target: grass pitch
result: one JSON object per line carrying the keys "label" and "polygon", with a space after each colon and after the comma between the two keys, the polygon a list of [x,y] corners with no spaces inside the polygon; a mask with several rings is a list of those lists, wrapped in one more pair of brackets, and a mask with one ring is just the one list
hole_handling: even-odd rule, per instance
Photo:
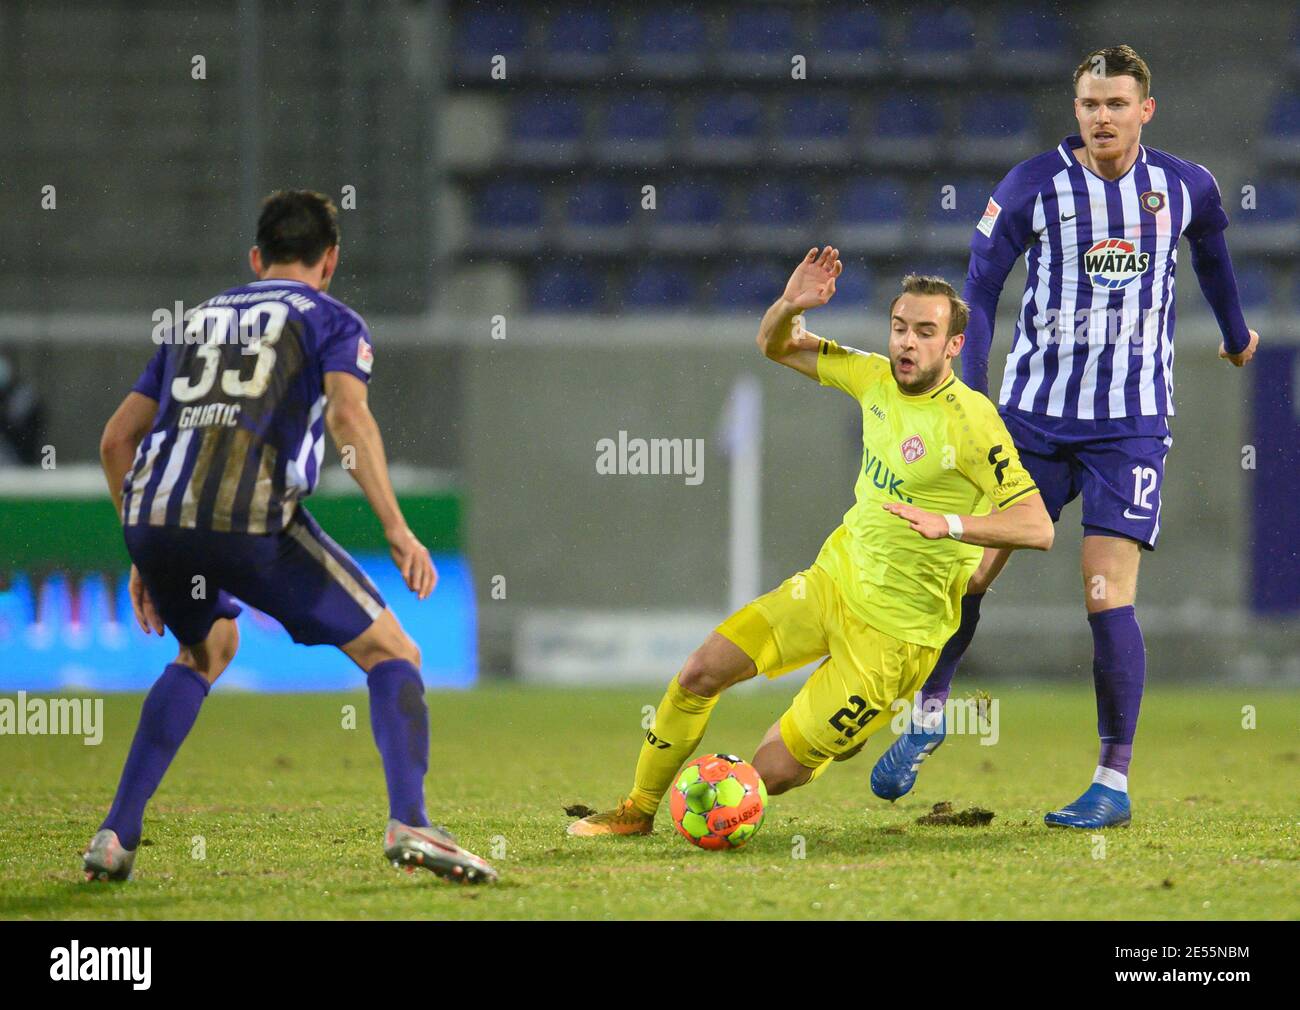
{"label": "grass pitch", "polygon": [[[1300,775],[1300,694],[1254,688],[1208,691],[1154,688],[1144,701],[1133,779],[1134,826],[1095,834],[1046,829],[1041,814],[1082,792],[1095,762],[1095,710],[1090,688],[1045,689],[999,689],[1000,739],[994,747],[953,735],[927,764],[913,793],[892,807],[872,797],[867,783],[871,765],[893,737],[886,726],[853,761],[838,764],[809,787],[772,799],[763,827],[746,848],[721,854],[696,850],[674,832],[665,806],[649,839],[577,839],[564,836],[569,803],[605,808],[628,787],[641,736],[642,707],[658,701],[656,690],[596,692],[497,688],[429,696],[433,727],[428,809],[469,847],[495,859],[503,880],[494,887],[464,888],[393,870],[379,852],[386,812],[381,767],[370,736],[365,694],[271,697],[215,691],[151,806],[132,884],[88,885],[81,880],[79,855],[109,805],[140,707],[140,695],[108,696],[103,744],[86,747],[79,738],[0,736],[0,917],[73,919],[222,918],[881,918],[1299,918],[1296,782]],[[744,687],[722,699],[703,748],[747,755],[788,702],[786,691]],[[941,801],[995,812],[983,827],[920,826],[916,820]],[[1242,706],[1255,705],[1257,729],[1243,729]],[[355,706],[355,729],[344,728],[345,706]]]}

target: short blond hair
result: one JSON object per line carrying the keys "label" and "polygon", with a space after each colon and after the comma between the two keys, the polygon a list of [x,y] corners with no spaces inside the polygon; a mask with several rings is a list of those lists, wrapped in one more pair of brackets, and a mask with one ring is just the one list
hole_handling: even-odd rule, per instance
{"label": "short blond hair", "polygon": [[889,314],[892,319],[895,306],[901,297],[908,294],[947,296],[950,304],[950,319],[947,336],[951,337],[964,332],[970,318],[970,308],[954,287],[941,277],[925,275],[909,274],[903,278],[901,292],[891,301]]}
{"label": "short blond hair", "polygon": [[1073,76],[1073,82],[1076,88],[1079,80],[1087,73],[1106,78],[1117,76],[1132,76],[1137,83],[1143,102],[1150,96],[1151,73],[1148,64],[1129,45],[1122,45],[1099,48],[1088,54],[1075,70]]}

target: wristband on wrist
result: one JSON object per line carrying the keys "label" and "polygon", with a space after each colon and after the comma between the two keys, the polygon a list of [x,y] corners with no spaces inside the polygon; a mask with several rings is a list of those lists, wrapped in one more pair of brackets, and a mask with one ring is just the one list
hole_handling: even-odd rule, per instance
{"label": "wristband on wrist", "polygon": [[964,533],[964,529],[959,515],[955,514],[945,514],[944,517],[948,526],[948,536],[953,540],[961,541]]}

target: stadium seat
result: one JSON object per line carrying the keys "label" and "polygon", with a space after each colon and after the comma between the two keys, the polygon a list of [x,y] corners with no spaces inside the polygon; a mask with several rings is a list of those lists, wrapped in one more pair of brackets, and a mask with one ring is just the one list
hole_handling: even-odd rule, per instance
{"label": "stadium seat", "polygon": [[919,232],[919,247],[931,253],[966,253],[969,249],[972,235],[997,181],[991,178],[964,176],[947,181],[937,178],[929,180],[922,188],[921,208],[924,222]]}
{"label": "stadium seat", "polygon": [[490,183],[478,192],[474,199],[474,243],[488,250],[502,252],[535,250],[543,241],[544,209],[542,186],[533,182],[504,180]]}
{"label": "stadium seat", "polygon": [[975,71],[974,48],[975,28],[974,19],[970,12],[959,7],[922,7],[911,12],[906,25],[904,45],[897,66],[904,76],[951,80],[963,78]]}
{"label": "stadium seat", "polygon": [[604,279],[597,267],[581,263],[561,263],[544,267],[535,274],[531,288],[531,307],[536,312],[590,312],[599,308],[599,292],[604,286]]}
{"label": "stadium seat", "polygon": [[942,114],[938,102],[932,98],[915,92],[894,92],[884,96],[870,112],[871,124],[862,149],[863,156],[870,161],[893,165],[916,167],[929,166],[936,158],[940,149]]}
{"label": "stadium seat", "polygon": [[649,214],[646,244],[655,251],[705,253],[720,249],[723,240],[727,197],[722,185],[710,182],[671,179],[656,188],[656,210]]}
{"label": "stadium seat", "polygon": [[708,43],[704,21],[697,12],[690,8],[676,7],[648,11],[640,16],[634,32],[634,50],[630,60],[631,67],[638,76],[659,79],[681,79],[697,75],[704,67]]}
{"label": "stadium seat", "polygon": [[755,251],[789,252],[792,248],[801,252],[811,244],[810,236],[815,236],[817,231],[816,210],[812,193],[813,188],[807,181],[778,180],[756,183],[745,193],[742,217],[736,232],[738,245],[744,249]]}
{"label": "stadium seat", "polygon": [[546,30],[547,44],[542,64],[549,77],[587,80],[607,76],[613,64],[614,32],[611,16],[608,11],[590,8],[563,9],[551,18]]}
{"label": "stadium seat", "polygon": [[1275,306],[1275,286],[1271,270],[1265,260],[1244,259],[1233,265],[1238,283],[1238,292],[1243,310],[1265,311]]}
{"label": "stadium seat", "polygon": [[981,63],[993,68],[998,76],[1016,79],[1046,80],[1064,76],[1070,71],[1072,58],[1068,46],[1066,23],[1055,10],[1048,8],[1037,9],[1016,7],[999,15],[986,59]]}
{"label": "stadium seat", "polygon": [[771,260],[740,260],[721,266],[714,275],[709,287],[711,307],[718,311],[761,313],[779,297],[789,279],[791,268]]}
{"label": "stadium seat", "polygon": [[[836,284],[836,292],[827,310],[848,311],[860,314],[869,312],[871,308],[871,299],[873,292],[873,271],[861,257],[850,259],[844,259],[844,269]],[[872,327],[872,332],[876,332],[877,327]]]}
{"label": "stadium seat", "polygon": [[781,127],[775,138],[774,154],[779,160],[790,163],[821,163],[846,160],[850,154],[851,103],[845,95],[803,94],[790,98],[781,115]]}
{"label": "stadium seat", "polygon": [[641,312],[687,312],[693,308],[693,276],[691,270],[684,267],[651,263],[638,266],[627,279],[624,286],[623,309]]}
{"label": "stadium seat", "polygon": [[846,248],[875,253],[894,253],[900,251],[907,241],[906,228],[910,205],[910,193],[901,179],[873,175],[848,180],[841,190],[835,226],[836,241]]}
{"label": "stadium seat", "polygon": [[559,243],[565,250],[577,252],[612,252],[629,248],[633,237],[631,225],[633,203],[639,204],[640,188],[631,180],[594,179],[578,183],[570,189],[566,202],[564,220],[559,232]]}
{"label": "stadium seat", "polygon": [[491,77],[493,56],[505,56],[507,76],[516,77],[526,72],[528,57],[525,52],[528,29],[527,19],[518,12],[469,10],[465,14],[456,29],[453,46],[455,75],[465,79],[487,79]]}
{"label": "stadium seat", "polygon": [[602,109],[601,124],[594,146],[595,155],[604,163],[644,167],[651,167],[662,163],[667,159],[670,149],[670,130],[673,119],[671,103],[662,94],[637,94],[614,98]]}
{"label": "stadium seat", "polygon": [[1270,177],[1254,183],[1254,208],[1243,208],[1231,193],[1224,203],[1233,226],[1229,239],[1233,250],[1248,253],[1280,253],[1293,254],[1300,245],[1300,185],[1293,179]]}
{"label": "stadium seat", "polygon": [[1002,167],[1027,159],[1037,152],[1040,146],[1031,122],[1031,106],[1027,99],[1004,92],[980,92],[965,99],[962,104],[952,153],[961,164]]}
{"label": "stadium seat", "polygon": [[796,36],[794,14],[789,10],[781,7],[762,5],[746,5],[728,14],[725,32],[725,47],[720,56],[720,65],[731,75],[741,79],[759,77],[788,77],[792,67],[792,57],[798,53],[805,53],[807,47]]}
{"label": "stadium seat", "polygon": [[568,165],[577,160],[584,138],[586,113],[583,105],[575,96],[560,94],[549,94],[517,100],[512,110],[509,153],[517,162],[553,166]]}
{"label": "stadium seat", "polygon": [[757,155],[763,124],[763,108],[758,99],[749,94],[724,92],[720,94],[702,97],[695,102],[694,131],[685,144],[689,158],[699,163],[722,164],[744,164],[752,161]]}
{"label": "stadium seat", "polygon": [[1265,124],[1266,134],[1261,143],[1264,152],[1271,161],[1279,164],[1300,165],[1300,92],[1285,92],[1275,97]]}
{"label": "stadium seat", "polygon": [[861,6],[845,4],[817,14],[814,43],[809,54],[810,72],[831,74],[837,79],[878,75],[886,66],[884,25],[878,12]]}

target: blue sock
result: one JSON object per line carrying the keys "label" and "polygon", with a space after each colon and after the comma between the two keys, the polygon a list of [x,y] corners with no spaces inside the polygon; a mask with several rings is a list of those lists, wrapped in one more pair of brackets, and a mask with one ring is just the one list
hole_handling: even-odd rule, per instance
{"label": "blue sock", "polygon": [[390,802],[390,816],[410,826],[428,826],[424,805],[423,782],[428,768],[429,742],[428,712],[424,699],[424,686],[418,669],[407,660],[393,659],[377,663],[367,675],[370,697],[370,715],[373,734],[382,758]]}
{"label": "blue sock", "polygon": [[1090,614],[1088,618],[1094,641],[1094,658],[1093,671],[1098,713],[1098,731],[1101,742],[1099,767],[1108,769],[1125,778],[1125,788],[1145,679],[1145,653],[1144,642],[1136,617],[1134,607],[1130,605]]}
{"label": "blue sock", "polygon": [[927,711],[946,702],[958,664],[973,638],[979,621],[980,607],[984,593],[967,595],[962,598],[960,625],[945,644],[935,665],[921,691],[921,704]]}
{"label": "blue sock", "polygon": [[144,810],[195,721],[210,686],[196,671],[184,665],[174,663],[168,665],[145,699],[137,729],[122,774],[113,804],[100,829],[110,829],[116,832],[123,847],[131,851],[138,847],[141,837]]}

